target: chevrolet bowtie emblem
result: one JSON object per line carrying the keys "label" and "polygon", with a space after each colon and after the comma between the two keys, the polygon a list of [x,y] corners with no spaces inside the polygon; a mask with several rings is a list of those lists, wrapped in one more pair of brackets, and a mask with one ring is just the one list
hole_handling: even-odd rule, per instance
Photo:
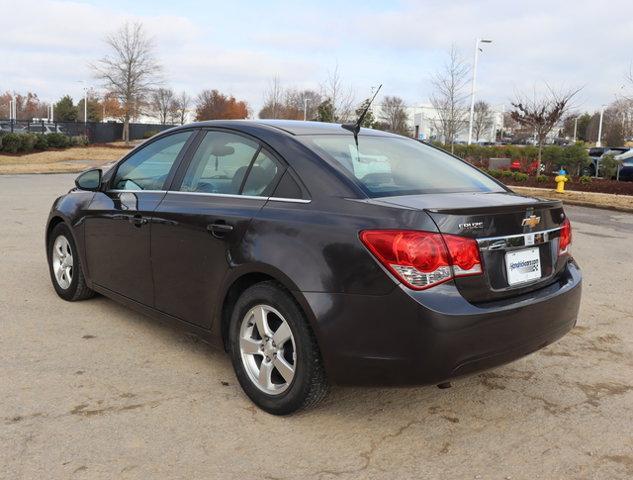
{"label": "chevrolet bowtie emblem", "polygon": [[534,228],[535,226],[539,224],[541,219],[540,216],[538,216],[532,215],[528,217],[523,219],[521,225],[524,227],[529,226],[530,228]]}

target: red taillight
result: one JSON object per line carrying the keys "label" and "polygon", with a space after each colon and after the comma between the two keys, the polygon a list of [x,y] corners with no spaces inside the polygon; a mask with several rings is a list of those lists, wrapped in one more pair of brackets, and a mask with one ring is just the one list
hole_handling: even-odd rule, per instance
{"label": "red taillight", "polygon": [[422,231],[387,230],[372,230],[360,232],[360,239],[381,263],[406,285],[411,288],[421,290],[447,281],[455,277],[481,274],[482,270],[478,247],[476,241],[469,238]]}
{"label": "red taillight", "polygon": [[572,239],[571,225],[569,219],[566,218],[563,223],[560,231],[559,244],[559,255],[561,254],[568,253],[571,245]]}

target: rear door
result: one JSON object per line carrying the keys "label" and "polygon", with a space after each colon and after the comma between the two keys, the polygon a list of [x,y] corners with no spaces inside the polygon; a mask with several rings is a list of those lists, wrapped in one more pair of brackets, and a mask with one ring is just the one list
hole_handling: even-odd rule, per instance
{"label": "rear door", "polygon": [[253,138],[227,131],[209,130],[205,134],[190,162],[182,167],[172,188],[168,191],[153,215],[151,248],[157,309],[191,323],[209,328],[216,305],[219,287],[230,265],[239,261],[239,244],[251,220],[264,205],[283,173],[284,167]]}
{"label": "rear door", "polygon": [[160,137],[137,150],[119,164],[107,191],[96,193],[89,207],[85,221],[85,236],[88,270],[91,278],[96,284],[149,306],[153,306],[153,287],[150,254],[150,217],[166,193],[165,186],[178,163],[192,134],[191,130]]}

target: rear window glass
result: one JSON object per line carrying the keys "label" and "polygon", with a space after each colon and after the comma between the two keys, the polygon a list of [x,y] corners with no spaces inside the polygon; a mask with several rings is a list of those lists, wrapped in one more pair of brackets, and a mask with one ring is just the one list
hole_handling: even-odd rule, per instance
{"label": "rear window glass", "polygon": [[441,151],[414,140],[392,137],[370,136],[360,136],[358,150],[352,135],[316,135],[302,137],[304,142],[328,161],[357,179],[370,197],[378,197],[430,193],[471,192],[505,191],[500,185],[473,167]]}

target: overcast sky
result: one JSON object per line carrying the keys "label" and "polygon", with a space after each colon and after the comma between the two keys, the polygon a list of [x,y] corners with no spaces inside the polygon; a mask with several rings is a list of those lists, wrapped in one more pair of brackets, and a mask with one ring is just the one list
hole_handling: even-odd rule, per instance
{"label": "overcast sky", "polygon": [[476,36],[493,39],[480,56],[477,97],[495,104],[508,104],[515,92],[542,88],[545,81],[556,88],[584,87],[576,103],[579,108],[592,110],[624,93],[633,94],[633,84],[625,85],[625,76],[633,59],[633,10],[631,0],[579,1],[467,1],[453,0],[427,1],[321,0],[317,2],[283,1],[178,1],[121,0],[76,2],[40,0],[0,0],[0,90],[35,91],[43,100],[55,100],[67,93],[77,98],[82,95],[82,80],[98,86],[87,64],[105,54],[103,38],[127,20],[141,21],[156,43],[156,55],[164,67],[166,83],[177,90],[185,89],[193,95],[205,88],[215,88],[247,101],[256,113],[262,103],[263,93],[272,76],[278,74],[283,85],[315,89],[337,65],[344,81],[354,87],[359,98],[367,96],[372,85],[383,83],[383,93],[402,96],[408,104],[426,103],[431,92],[430,76],[443,64],[452,43],[471,63]]}

